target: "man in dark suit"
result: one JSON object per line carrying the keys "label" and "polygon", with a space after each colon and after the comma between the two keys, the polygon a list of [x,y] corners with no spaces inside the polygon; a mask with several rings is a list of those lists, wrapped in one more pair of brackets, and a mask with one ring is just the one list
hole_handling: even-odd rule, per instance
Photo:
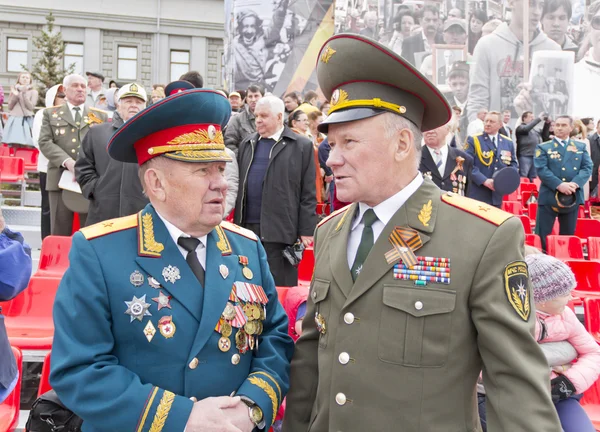
{"label": "man in dark suit", "polygon": [[468,189],[473,166],[473,160],[471,156],[462,151],[447,145],[447,137],[450,130],[450,123],[426,132],[423,135],[425,145],[422,150],[419,170],[425,176],[430,178],[440,189],[456,193],[465,196]]}
{"label": "man in dark suit", "polygon": [[[591,152],[591,157],[593,164],[592,174],[590,187],[590,191],[594,193],[594,189],[598,186],[598,171],[600,167],[600,119],[596,126],[596,131],[589,137]],[[599,193],[596,196],[600,195]]]}
{"label": "man in dark suit", "polygon": [[402,57],[410,63],[417,66],[416,61],[415,54],[426,52],[431,53],[431,44],[443,43],[442,36],[438,33],[439,15],[439,10],[434,5],[427,5],[423,7],[423,15],[421,22],[422,31],[419,33],[409,37],[404,40],[402,46]]}

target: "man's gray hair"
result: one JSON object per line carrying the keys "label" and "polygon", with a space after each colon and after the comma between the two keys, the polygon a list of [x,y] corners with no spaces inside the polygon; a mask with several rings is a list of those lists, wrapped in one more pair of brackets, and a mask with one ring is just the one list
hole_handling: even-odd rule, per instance
{"label": "man's gray hair", "polygon": [[265,106],[269,108],[272,113],[276,115],[279,114],[283,114],[285,109],[285,105],[281,99],[277,97],[272,95],[268,95],[261,98],[257,103],[256,107]]}
{"label": "man's gray hair", "polygon": [[63,81],[63,85],[65,88],[69,86],[74,82],[80,80],[81,80],[87,84],[87,80],[82,76],[78,74],[71,74],[64,77]]}
{"label": "man's gray hair", "polygon": [[417,167],[420,165],[423,135],[420,129],[413,123],[407,119],[398,115],[389,112],[381,115],[384,116],[384,126],[386,139],[390,139],[392,138],[403,129],[409,129],[412,133],[414,137],[414,147],[416,151],[416,161]]}

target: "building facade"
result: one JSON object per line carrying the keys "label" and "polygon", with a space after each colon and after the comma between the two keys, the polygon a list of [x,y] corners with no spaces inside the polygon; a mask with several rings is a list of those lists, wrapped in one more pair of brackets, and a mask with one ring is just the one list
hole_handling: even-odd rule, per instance
{"label": "building facade", "polygon": [[105,87],[113,80],[125,83],[135,81],[151,90],[153,84],[167,84],[189,70],[196,70],[202,73],[207,88],[218,88],[222,86],[222,70],[224,23],[224,0],[99,0],[88,2],[69,0],[30,0],[10,1],[0,0],[0,82],[7,97],[23,64],[30,68],[40,57],[40,52],[33,46],[33,38],[40,35],[50,10],[55,18],[55,31],[60,31],[66,48],[64,64],[68,66],[75,63],[75,72],[83,74],[87,71],[101,71],[106,78]]}

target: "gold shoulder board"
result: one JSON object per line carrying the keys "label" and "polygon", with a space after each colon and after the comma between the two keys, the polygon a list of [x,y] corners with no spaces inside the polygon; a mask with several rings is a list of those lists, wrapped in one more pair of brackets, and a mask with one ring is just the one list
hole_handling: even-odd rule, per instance
{"label": "gold shoulder board", "polygon": [[138,223],[138,215],[136,214],[109,220],[92,225],[81,229],[80,231],[84,236],[88,240],[104,236],[113,233],[137,227]]}
{"label": "gold shoulder board", "polygon": [[502,137],[508,140],[511,140],[512,142],[511,138],[503,134],[500,134]]}
{"label": "gold shoulder board", "polygon": [[477,200],[461,196],[451,192],[449,192],[442,195],[442,201],[452,206],[460,209],[472,214],[493,224],[499,226],[514,215]]}
{"label": "gold shoulder board", "polygon": [[336,216],[341,214],[348,210],[351,204],[350,204],[331,213],[317,224],[317,228],[323,225],[330,220]]}
{"label": "gold shoulder board", "polygon": [[102,114],[107,115],[108,115],[108,112],[104,110],[99,109],[94,107],[89,107],[90,112],[91,111],[95,111]]}
{"label": "gold shoulder board", "polygon": [[250,239],[254,241],[257,241],[258,239],[256,235],[253,231],[246,229],[232,223],[226,221],[222,221],[220,225],[222,228],[234,233],[238,234],[242,236]]}

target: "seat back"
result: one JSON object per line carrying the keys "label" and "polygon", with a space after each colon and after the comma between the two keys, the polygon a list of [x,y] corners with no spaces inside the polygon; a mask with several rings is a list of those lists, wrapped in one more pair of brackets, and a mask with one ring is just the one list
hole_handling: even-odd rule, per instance
{"label": "seat back", "polygon": [[520,201],[521,197],[521,193],[520,188],[519,186],[515,191],[508,195],[506,195],[503,197],[503,201]]}
{"label": "seat back", "polygon": [[49,378],[51,365],[51,352],[47,353],[43,364],[38,391],[38,397],[52,389],[52,388],[49,382]]}
{"label": "seat back", "polygon": [[571,269],[574,273],[576,278],[577,284],[575,295],[579,292],[600,292],[600,262],[593,261],[569,259],[564,261]]}
{"label": "seat back", "polygon": [[503,210],[514,215],[520,215],[522,212],[522,206],[520,202],[518,201],[503,201],[502,204],[502,210]]}
{"label": "seat back", "polygon": [[542,250],[542,246],[541,239],[539,235],[533,234],[526,234],[526,236],[525,243],[538,249],[541,251]]}
{"label": "seat back", "polygon": [[587,330],[595,339],[600,344],[600,298],[587,297],[583,300],[584,306],[584,323]]}
{"label": "seat back", "polygon": [[7,144],[1,144],[0,147],[0,156],[4,156],[8,157],[13,156],[13,151],[11,147]]}
{"label": "seat back", "polygon": [[538,206],[538,203],[530,203],[528,206],[528,215],[531,221],[535,223],[536,222]]}
{"label": "seat back", "polygon": [[517,217],[519,217],[522,223],[524,230],[526,234],[531,234],[532,232],[531,225],[531,221],[529,217],[525,215],[520,215]]}
{"label": "seat back", "polygon": [[11,300],[0,303],[4,316],[5,314],[7,327],[10,327],[11,318],[19,318],[20,322],[30,321],[32,327],[36,327],[45,324],[52,325],[52,310],[56,293],[60,282],[59,278],[33,276],[30,281],[28,286],[22,293]]}
{"label": "seat back", "polygon": [[586,240],[590,237],[600,237],[600,220],[583,218],[578,218],[577,223],[575,230],[575,235],[581,238]]}
{"label": "seat back", "polygon": [[20,182],[24,180],[24,161],[22,158],[14,157],[10,157],[2,156],[0,159],[0,182],[11,183]]}
{"label": "seat back", "polygon": [[69,265],[69,259],[68,257],[72,241],[72,237],[62,236],[47,236],[42,243],[38,271],[35,275],[46,276],[55,276],[61,278]]}
{"label": "seat back", "polygon": [[548,254],[562,260],[571,259],[584,259],[583,248],[581,241],[582,240],[575,236],[548,235],[546,242],[546,249]]}
{"label": "seat back", "polygon": [[314,251],[312,247],[309,247],[304,250],[303,257],[298,267],[298,279],[304,282],[309,282],[311,281],[314,269]]}
{"label": "seat back", "polygon": [[23,358],[21,350],[15,347],[12,347],[13,354],[15,358],[19,376],[17,383],[14,389],[2,403],[0,406],[0,424],[4,431],[11,432],[17,428],[19,420],[22,375],[23,365],[22,366]]}
{"label": "seat back", "polygon": [[17,148],[15,151],[15,156],[18,157],[23,158],[24,162],[24,167],[25,171],[37,171],[37,166],[39,154],[39,150],[36,148]]}
{"label": "seat back", "polygon": [[600,260],[600,237],[589,237],[588,240],[588,258],[591,260]]}

